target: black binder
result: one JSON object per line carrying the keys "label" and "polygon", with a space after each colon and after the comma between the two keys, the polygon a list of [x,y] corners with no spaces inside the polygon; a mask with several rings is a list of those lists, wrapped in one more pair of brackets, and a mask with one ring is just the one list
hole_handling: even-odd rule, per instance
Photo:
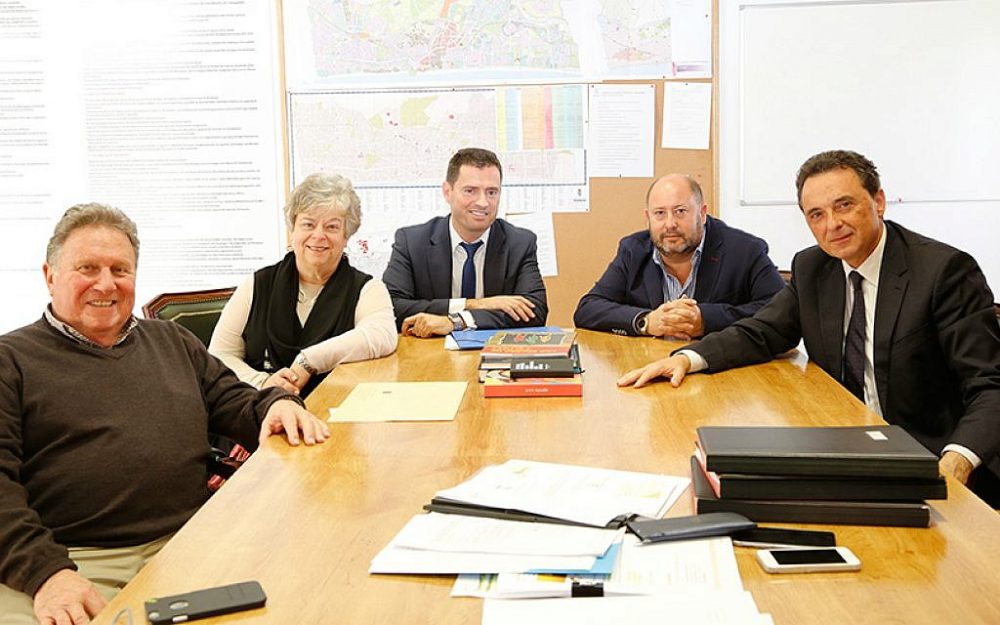
{"label": "black binder", "polygon": [[943,477],[930,479],[838,477],[753,475],[729,473],[718,474],[719,486],[719,497],[723,499],[773,499],[856,500],[910,501],[947,498],[947,483]]}
{"label": "black binder", "polygon": [[806,427],[704,427],[698,428],[699,444],[705,455],[707,470],[717,473],[731,473],[773,475],[808,475],[881,478],[919,478],[932,480],[939,478],[938,457],[898,426]]}
{"label": "black binder", "polygon": [[736,499],[721,499],[717,497],[703,472],[697,458],[691,456],[692,484],[695,497],[695,507],[698,514],[713,512],[736,512],[756,522],[780,522],[913,527],[928,527],[930,523],[930,507],[924,502],[846,501]]}

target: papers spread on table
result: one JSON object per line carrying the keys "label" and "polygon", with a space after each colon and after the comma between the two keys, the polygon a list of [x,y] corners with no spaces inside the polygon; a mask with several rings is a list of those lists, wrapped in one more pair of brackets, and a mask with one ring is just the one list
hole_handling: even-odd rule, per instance
{"label": "papers spread on table", "polygon": [[459,485],[438,492],[435,498],[472,505],[528,512],[594,526],[603,527],[619,515],[636,514],[654,518],[661,518],[677,500],[689,484],[689,478],[522,460],[510,460],[504,464],[489,466]]}
{"label": "papers spread on table", "polygon": [[338,408],[330,408],[329,422],[432,421],[445,421],[454,420],[467,387],[468,382],[386,382],[382,383],[358,383]]}
{"label": "papers spread on table", "polygon": [[627,534],[622,541],[621,548],[612,572],[607,575],[549,575],[502,573],[495,575],[459,575],[451,595],[511,599],[568,597],[572,595],[574,584],[599,585],[604,595],[639,595],[717,591],[742,591],[742,586],[730,538],[725,537],[642,545],[636,537]]}
{"label": "papers spread on table", "polygon": [[486,518],[431,513],[414,516],[392,541],[396,546],[412,549],[457,552],[515,554],[537,554],[567,556],[589,556],[596,557],[604,554],[618,535],[618,531],[575,526],[561,526],[552,524],[515,522]]}
{"label": "papers spread on table", "polygon": [[750,594],[744,591],[722,592],[588,598],[564,598],[517,601],[498,599],[485,599],[482,625],[551,625],[555,623],[571,623],[575,625],[606,625],[610,623],[696,623],[700,625],[774,625],[768,614],[760,614]]}
{"label": "papers spread on table", "polygon": [[434,574],[508,572],[523,572],[541,569],[562,571],[595,572],[599,559],[610,551],[612,544],[621,540],[622,531],[492,519],[430,513],[414,517],[373,560],[369,573]]}

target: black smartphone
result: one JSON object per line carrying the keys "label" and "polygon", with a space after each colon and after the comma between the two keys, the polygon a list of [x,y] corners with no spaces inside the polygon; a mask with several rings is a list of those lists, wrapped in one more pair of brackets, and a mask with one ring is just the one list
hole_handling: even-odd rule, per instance
{"label": "black smartphone", "polygon": [[145,606],[148,622],[153,625],[169,623],[176,623],[262,607],[266,604],[266,595],[258,582],[251,581],[194,591],[166,597],[147,600]]}
{"label": "black smartphone", "polygon": [[734,545],[751,547],[776,548],[791,546],[804,547],[832,547],[836,545],[836,539],[833,532],[778,528],[759,527],[736,532],[731,535]]}

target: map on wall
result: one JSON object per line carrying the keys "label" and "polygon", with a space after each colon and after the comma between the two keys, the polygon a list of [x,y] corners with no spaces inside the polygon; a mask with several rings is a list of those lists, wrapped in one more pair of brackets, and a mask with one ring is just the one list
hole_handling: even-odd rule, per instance
{"label": "map on wall", "polygon": [[514,213],[587,210],[589,206],[585,145],[586,95],[584,85],[540,85],[519,87],[473,87],[461,89],[405,89],[291,92],[289,99],[291,169],[293,185],[314,171],[337,173],[349,177],[362,200],[362,229],[352,238],[348,249],[352,264],[373,275],[380,275],[388,260],[393,234],[398,227],[421,222],[447,211],[441,191],[448,159],[458,149],[472,145],[496,151],[504,169],[501,211]]}
{"label": "map on wall", "polygon": [[285,0],[285,18],[299,36],[286,42],[291,84],[341,84],[358,79],[392,82],[482,81],[487,75],[489,82],[536,80],[600,80],[612,78],[660,78],[676,75],[671,54],[671,21],[668,3],[661,0],[512,0],[487,2],[478,0]]}

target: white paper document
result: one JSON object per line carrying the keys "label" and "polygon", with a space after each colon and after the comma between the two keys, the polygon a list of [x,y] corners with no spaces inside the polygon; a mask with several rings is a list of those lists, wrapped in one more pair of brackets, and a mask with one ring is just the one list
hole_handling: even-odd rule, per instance
{"label": "white paper document", "polygon": [[531,230],[537,237],[537,258],[540,274],[544,277],[553,277],[558,275],[555,240],[552,214],[548,212],[540,212],[536,213],[508,214],[505,219],[513,225]]}
{"label": "white paper document", "polygon": [[585,556],[564,556],[511,554],[495,554],[444,552],[410,549],[399,547],[391,543],[374,557],[369,568],[369,574],[467,574],[510,572],[522,572],[539,569],[588,570],[594,566],[596,558]]}
{"label": "white paper document", "polygon": [[460,485],[437,492],[436,497],[484,506],[519,510],[602,527],[617,516],[624,514],[636,514],[660,519],[685,490],[690,482],[689,478],[521,460],[510,460],[502,465],[490,465]]}
{"label": "white paper document", "polygon": [[482,625],[551,625],[555,623],[571,623],[575,625],[606,625],[610,623],[659,623],[703,625],[761,625],[772,622],[769,616],[760,614],[750,594],[744,591],[728,592],[698,593],[620,597],[538,599],[528,601],[485,599]]}
{"label": "white paper document", "polygon": [[707,150],[709,148],[712,88],[711,83],[667,82],[665,86],[663,117],[662,147],[666,148]]}
{"label": "white paper document", "polygon": [[524,522],[432,512],[414,516],[392,541],[395,546],[404,548],[447,552],[551,555],[566,556],[599,556],[604,554],[619,535],[619,530],[578,527],[544,523]]}
{"label": "white paper document", "polygon": [[509,599],[570,597],[574,582],[600,584],[605,595],[638,595],[716,591],[739,591],[743,589],[731,541],[727,536],[699,540],[663,542],[642,546],[634,535],[626,535],[612,575],[573,575],[565,576],[503,573],[493,576],[459,575],[452,592],[452,596],[472,596]]}
{"label": "white paper document", "polygon": [[385,383],[358,383],[338,408],[330,408],[329,422],[433,421],[445,421],[454,419],[467,387],[468,382],[389,382]]}
{"label": "white paper document", "polygon": [[589,177],[652,177],[654,169],[654,151],[653,140],[655,119],[654,115],[655,86],[647,84],[592,84],[589,89],[590,105],[590,131],[588,137],[588,145],[591,155],[588,171]]}

